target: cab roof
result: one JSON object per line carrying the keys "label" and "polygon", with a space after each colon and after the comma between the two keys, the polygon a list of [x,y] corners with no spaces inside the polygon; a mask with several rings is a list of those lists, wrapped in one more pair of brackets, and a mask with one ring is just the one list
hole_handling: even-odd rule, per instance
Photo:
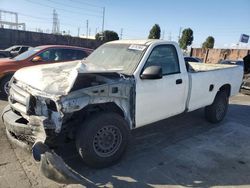
{"label": "cab roof", "polygon": [[67,48],[80,49],[91,50],[93,50],[89,48],[85,48],[76,46],[62,45],[42,45],[40,46],[36,46],[36,47],[41,49],[50,48]]}
{"label": "cab roof", "polygon": [[111,43],[115,44],[113,43],[122,44],[134,44],[143,45],[147,45],[147,46],[155,42],[159,41],[163,41],[164,40],[156,39],[147,39],[145,40],[118,40],[109,42],[107,43]]}

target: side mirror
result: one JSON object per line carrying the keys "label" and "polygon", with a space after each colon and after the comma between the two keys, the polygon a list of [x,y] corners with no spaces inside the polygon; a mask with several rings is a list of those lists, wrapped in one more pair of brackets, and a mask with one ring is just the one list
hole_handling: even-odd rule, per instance
{"label": "side mirror", "polygon": [[162,77],[162,67],[160,66],[150,66],[146,68],[142,73],[140,77],[142,78],[140,79],[161,79]]}
{"label": "side mirror", "polygon": [[30,61],[35,62],[41,62],[42,60],[42,58],[40,56],[36,56]]}

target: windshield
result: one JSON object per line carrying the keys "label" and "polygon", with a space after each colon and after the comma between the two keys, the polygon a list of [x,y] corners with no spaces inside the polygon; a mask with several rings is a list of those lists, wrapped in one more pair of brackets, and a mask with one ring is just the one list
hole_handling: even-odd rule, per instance
{"label": "windshield", "polygon": [[26,59],[31,56],[35,54],[36,53],[42,49],[39,48],[32,48],[23,53],[13,58],[14,60],[19,61]]}
{"label": "windshield", "polygon": [[88,67],[92,67],[94,71],[113,71],[123,73],[128,75],[132,75],[146,49],[145,45],[128,44],[108,43],[110,44],[105,44],[100,47],[93,52],[90,56],[88,56],[85,62],[86,63]]}

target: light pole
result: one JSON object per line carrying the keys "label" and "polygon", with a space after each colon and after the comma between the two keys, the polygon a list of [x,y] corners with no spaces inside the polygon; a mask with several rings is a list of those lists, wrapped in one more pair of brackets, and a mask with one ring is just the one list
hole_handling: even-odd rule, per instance
{"label": "light pole", "polygon": [[105,7],[103,7],[103,14],[102,19],[103,17],[102,22],[102,35],[104,33],[104,29],[105,15]]}

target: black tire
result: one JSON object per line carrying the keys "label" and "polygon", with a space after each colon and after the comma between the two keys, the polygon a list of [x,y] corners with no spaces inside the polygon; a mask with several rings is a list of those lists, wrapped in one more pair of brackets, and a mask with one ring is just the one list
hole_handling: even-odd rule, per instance
{"label": "black tire", "polygon": [[8,96],[9,92],[7,88],[8,86],[8,84],[13,75],[7,75],[9,76],[5,76],[0,82],[0,85],[1,95],[5,98]]}
{"label": "black tire", "polygon": [[228,93],[224,91],[219,91],[216,95],[216,96],[213,103],[205,108],[205,116],[208,121],[212,123],[216,123],[221,122],[224,118],[227,112],[229,100],[228,97]]}
{"label": "black tire", "polygon": [[113,164],[119,160],[124,152],[127,146],[129,140],[130,132],[128,125],[124,118],[119,115],[115,113],[109,113],[103,112],[105,113],[101,113],[95,114],[88,118],[83,124],[79,130],[76,137],[76,147],[81,157],[86,164],[92,167],[97,168],[102,168]]}

